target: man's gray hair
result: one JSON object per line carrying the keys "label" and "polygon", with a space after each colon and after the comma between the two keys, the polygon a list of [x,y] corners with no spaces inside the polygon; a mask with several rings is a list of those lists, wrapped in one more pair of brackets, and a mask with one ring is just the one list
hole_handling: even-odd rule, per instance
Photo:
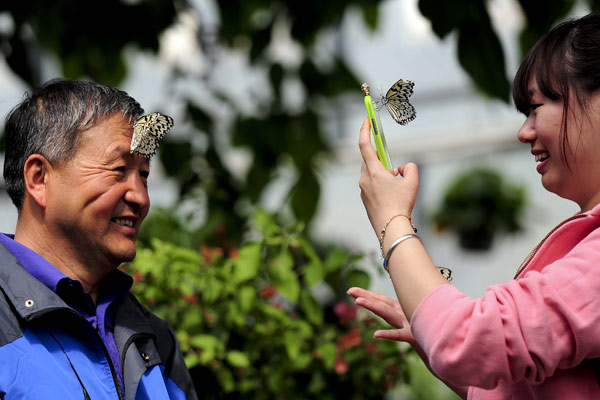
{"label": "man's gray hair", "polygon": [[55,79],[47,82],[30,94],[7,115],[5,126],[5,150],[4,177],[8,194],[20,212],[25,192],[24,166],[27,159],[33,154],[40,154],[53,164],[69,161],[74,155],[78,147],[82,133],[98,123],[118,113],[122,115],[126,121],[132,123],[143,114],[143,110],[137,101],[124,92],[112,87],[92,82]]}

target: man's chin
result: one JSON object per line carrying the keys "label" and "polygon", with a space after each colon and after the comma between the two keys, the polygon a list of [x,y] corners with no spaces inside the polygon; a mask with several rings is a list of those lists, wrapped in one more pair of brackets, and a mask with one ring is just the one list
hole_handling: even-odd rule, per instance
{"label": "man's chin", "polygon": [[119,251],[116,251],[112,253],[112,257],[114,264],[119,265],[128,262],[133,261],[136,255],[136,251],[135,247],[132,249],[123,250]]}

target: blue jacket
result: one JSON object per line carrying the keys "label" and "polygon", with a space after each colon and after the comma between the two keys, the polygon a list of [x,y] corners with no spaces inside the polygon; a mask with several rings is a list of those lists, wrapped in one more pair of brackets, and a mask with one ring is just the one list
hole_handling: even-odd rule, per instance
{"label": "blue jacket", "polygon": [[91,324],[69,306],[51,290],[28,273],[5,246],[0,245],[0,400],[25,399],[51,400],[56,399],[122,399],[129,400],[160,399],[197,399],[191,378],[183,359],[175,336],[167,324],[140,305],[132,295],[128,295],[116,309],[114,316],[114,334],[121,361],[125,392],[123,394],[104,344]]}

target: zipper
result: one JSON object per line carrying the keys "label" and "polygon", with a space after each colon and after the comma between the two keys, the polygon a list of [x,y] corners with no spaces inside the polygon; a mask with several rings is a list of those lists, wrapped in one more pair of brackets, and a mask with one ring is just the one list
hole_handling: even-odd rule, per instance
{"label": "zipper", "polygon": [[545,235],[545,236],[531,251],[522,263],[515,274],[516,279],[519,275],[526,267],[542,245],[554,232],[567,223],[575,219],[581,218],[586,216],[586,214],[577,214],[561,222]]}

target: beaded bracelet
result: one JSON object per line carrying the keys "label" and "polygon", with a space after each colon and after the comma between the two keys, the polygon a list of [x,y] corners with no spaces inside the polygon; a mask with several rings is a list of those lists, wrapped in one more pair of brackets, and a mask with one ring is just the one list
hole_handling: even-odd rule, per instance
{"label": "beaded bracelet", "polygon": [[391,221],[397,217],[401,216],[407,218],[409,221],[413,229],[414,233],[418,233],[416,228],[412,222],[412,218],[406,215],[402,214],[397,214],[393,216],[384,224],[384,225],[381,231],[379,240],[381,255],[382,258],[384,258],[383,247],[383,243],[385,235],[386,230]]}
{"label": "beaded bracelet", "polygon": [[415,234],[408,234],[401,236],[394,241],[389,248],[385,256],[383,264],[384,269],[389,273],[388,264],[390,258],[392,253],[396,246],[403,242],[404,241],[411,238],[416,238],[420,240],[421,240],[420,237]]}

